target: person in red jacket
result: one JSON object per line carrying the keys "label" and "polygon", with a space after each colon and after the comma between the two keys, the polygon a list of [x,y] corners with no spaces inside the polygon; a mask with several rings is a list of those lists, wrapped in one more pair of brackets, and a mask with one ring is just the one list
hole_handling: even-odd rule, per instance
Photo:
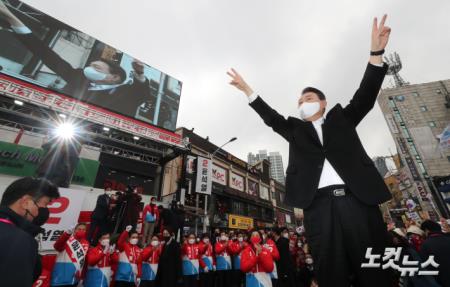
{"label": "person in red jacket", "polygon": [[87,259],[88,269],[84,283],[84,287],[109,287],[111,280],[111,265],[110,260],[111,256],[110,241],[110,237],[109,233],[100,234],[97,246],[91,247],[88,251],[86,259]]}
{"label": "person in red jacket", "polygon": [[241,270],[240,268],[241,262],[241,254],[244,249],[248,246],[248,242],[244,241],[244,236],[242,232],[238,232],[235,240],[233,240],[230,246],[230,251],[233,256],[233,276],[232,282],[233,280],[233,286],[240,287],[244,282],[244,274]]}
{"label": "person in red jacket", "polygon": [[216,265],[213,247],[210,241],[209,235],[205,233],[202,237],[201,241],[199,243],[199,251],[202,259],[200,262],[200,286],[205,287],[214,286],[214,272],[216,269]]}
{"label": "person in red jacket", "polygon": [[137,231],[133,230],[130,224],[120,236],[117,243],[117,248],[120,252],[118,265],[116,274],[115,275],[115,287],[132,287],[139,286],[140,282],[141,275],[140,273],[142,269],[139,265],[139,258],[141,254],[141,249],[137,246],[138,240],[138,235]]}
{"label": "person in red jacket", "polygon": [[184,286],[189,287],[198,287],[198,280],[200,265],[205,266],[205,262],[199,263],[202,261],[200,253],[198,244],[196,242],[196,238],[194,234],[189,234],[189,235],[186,241],[182,246],[181,251],[182,263],[182,267]]}
{"label": "person in red jacket", "polygon": [[160,218],[158,206],[156,204],[156,198],[152,197],[149,204],[144,207],[142,214],[142,221],[144,225],[143,233],[142,242],[147,245],[150,243],[150,240],[154,234],[155,227],[157,224]]}
{"label": "person in red jacket", "polygon": [[54,244],[54,248],[58,253],[51,277],[51,286],[77,286],[80,281],[82,280],[85,260],[86,255],[89,248],[89,243],[86,239],[86,224],[80,223],[76,225],[74,229],[71,228],[62,234]]}
{"label": "person in red jacket", "polygon": [[[271,253],[274,262],[278,261],[280,259],[280,255],[277,247],[276,244],[273,239],[273,235],[274,234],[270,233],[265,236],[267,236],[263,246],[268,249]],[[272,282],[272,286],[277,286],[278,276],[277,270],[276,268],[276,264],[274,264],[274,268],[270,275]]]}
{"label": "person in red jacket", "polygon": [[230,242],[226,233],[222,231],[220,234],[219,241],[215,245],[214,249],[216,257],[216,265],[217,287],[227,287],[231,285],[231,274],[232,266],[230,254],[232,253],[230,251],[231,241]]}
{"label": "person in red jacket", "polygon": [[155,280],[157,273],[159,260],[163,247],[157,236],[153,236],[151,239],[151,244],[144,248],[139,259],[140,265],[142,269],[141,274],[142,274],[140,287],[155,287]]}
{"label": "person in red jacket", "polygon": [[274,266],[273,257],[271,252],[265,246],[261,245],[262,241],[261,235],[256,231],[253,231],[250,238],[249,246],[244,249],[241,256],[241,269],[246,275],[246,287],[272,287],[272,284],[269,273],[273,272]]}

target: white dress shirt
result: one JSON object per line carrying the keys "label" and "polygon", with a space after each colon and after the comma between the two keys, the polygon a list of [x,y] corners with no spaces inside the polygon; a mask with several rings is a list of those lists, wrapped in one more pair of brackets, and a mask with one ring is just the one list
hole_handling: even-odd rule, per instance
{"label": "white dress shirt", "polygon": [[[345,184],[344,182],[332,166],[329,161],[325,158],[321,175],[319,183],[318,188],[323,188],[332,185],[341,185]],[[323,144],[322,124],[324,123],[324,118],[322,117],[317,120],[312,122],[313,125],[316,131],[321,144]],[[258,96],[255,92],[248,97],[250,103],[254,101]]]}

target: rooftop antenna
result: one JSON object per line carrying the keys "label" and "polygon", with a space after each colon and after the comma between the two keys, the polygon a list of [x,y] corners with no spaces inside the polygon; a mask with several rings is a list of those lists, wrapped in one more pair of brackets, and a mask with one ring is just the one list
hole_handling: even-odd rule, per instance
{"label": "rooftop antenna", "polygon": [[395,87],[402,87],[408,85],[409,83],[404,80],[400,75],[399,73],[402,68],[402,63],[398,53],[394,52],[395,53],[389,54],[390,55],[384,57],[385,62],[387,63],[389,67],[387,73],[389,75],[393,76],[395,83]]}

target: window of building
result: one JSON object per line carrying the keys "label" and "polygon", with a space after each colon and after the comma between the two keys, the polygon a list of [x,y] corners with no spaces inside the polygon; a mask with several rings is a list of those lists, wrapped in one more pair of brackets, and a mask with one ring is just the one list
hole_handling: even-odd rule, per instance
{"label": "window of building", "polygon": [[425,167],[424,166],[422,162],[418,162],[419,169],[420,169],[422,173],[426,173]]}
{"label": "window of building", "polygon": [[395,104],[393,100],[391,100],[393,99],[389,100],[389,107],[394,108],[395,108]]}
{"label": "window of building", "polygon": [[436,123],[433,121],[431,121],[428,123],[430,127],[436,127]]}
{"label": "window of building", "polygon": [[423,112],[428,111],[427,107],[425,106],[420,106],[420,110]]}
{"label": "window of building", "polygon": [[411,94],[415,97],[419,97],[419,93],[418,92],[414,92]]}
{"label": "window of building", "polygon": [[436,89],[436,93],[439,94],[443,93],[442,92],[440,89]]}
{"label": "window of building", "polygon": [[248,216],[250,217],[259,218],[260,216],[259,212],[259,208],[257,206],[249,204],[248,207]]}
{"label": "window of building", "polygon": [[415,156],[419,154],[418,153],[413,143],[408,143],[410,144],[410,148],[411,154]]}
{"label": "window of building", "polygon": [[399,95],[395,97],[396,101],[399,102],[403,102],[405,99],[406,98],[402,95]]}
{"label": "window of building", "polygon": [[243,215],[247,215],[245,203],[236,201],[233,201],[232,204],[232,211],[234,214]]}

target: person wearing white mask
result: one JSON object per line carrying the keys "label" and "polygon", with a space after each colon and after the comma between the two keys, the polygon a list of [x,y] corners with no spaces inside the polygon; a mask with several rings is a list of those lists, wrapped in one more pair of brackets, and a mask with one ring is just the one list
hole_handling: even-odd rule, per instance
{"label": "person wearing white mask", "polygon": [[131,225],[128,225],[122,233],[119,238],[117,242],[117,248],[120,252],[119,257],[119,262],[115,276],[115,287],[132,287],[139,286],[141,279],[141,273],[142,269],[140,265],[142,262],[138,261],[141,255],[142,250],[137,246],[138,240],[138,232],[135,230],[133,230]]}
{"label": "person wearing white mask", "polygon": [[86,258],[88,266],[88,269],[86,274],[86,278],[84,282],[84,287],[95,287],[99,286],[106,287],[110,286],[111,278],[111,261],[110,235],[109,233],[99,234],[98,244],[94,247],[91,247],[88,251]]}
{"label": "person wearing white mask", "polygon": [[242,251],[248,246],[248,242],[244,241],[243,233],[238,231],[236,240],[233,240],[230,245],[230,252],[232,256],[233,269],[232,273],[232,277],[233,285],[231,286],[241,286],[244,284],[245,280],[245,275],[241,270],[241,257]]}
{"label": "person wearing white mask", "polygon": [[[197,287],[198,283],[200,267],[200,261],[202,260],[198,244],[196,243],[196,239],[195,235],[191,233],[188,237],[186,241],[182,246],[181,250],[182,262],[182,267],[184,286],[189,287]],[[201,264],[204,266],[204,263]]]}
{"label": "person wearing white mask", "polygon": [[210,236],[206,233],[204,233],[202,239],[199,244],[199,251],[201,256],[200,267],[200,286],[214,286],[214,272],[216,269],[216,265],[213,247],[210,241]]}
{"label": "person wearing white mask", "polygon": [[[41,61],[58,77],[63,80],[62,89],[52,84],[51,89],[58,89],[66,95],[94,104],[99,105],[128,116],[135,117],[138,107],[144,103],[157,100],[151,94],[149,79],[144,76],[144,64],[134,59],[130,79],[118,59],[122,57],[123,53],[102,43],[93,47],[93,50],[97,50],[97,58],[85,63],[80,63],[75,67],[71,64],[72,60],[66,57],[66,53],[54,50],[28,27],[16,16],[17,12],[11,9],[0,0],[0,19],[9,24],[13,36],[8,44],[9,48],[22,45],[32,53],[35,60]],[[100,56],[102,49],[110,51],[115,51],[109,56]],[[87,37],[78,31],[67,29],[67,33]],[[79,68],[79,64],[85,65]],[[46,26],[44,21],[42,25]]]}
{"label": "person wearing white mask", "polygon": [[220,234],[219,241],[215,243],[214,249],[216,257],[216,263],[217,287],[224,287],[232,285],[231,274],[232,267],[231,256],[231,248],[232,242],[229,238],[226,232],[222,231]]}
{"label": "person wearing white mask", "polygon": [[142,268],[141,287],[155,287],[155,279],[157,274],[158,268],[159,259],[162,251],[162,246],[157,236],[152,236],[150,243],[146,248],[144,248],[139,261],[142,262]]}
{"label": "person wearing white mask", "polygon": [[[269,106],[245,81],[233,68],[227,73],[231,78],[230,84],[246,94],[252,107],[269,127],[289,142],[289,161],[286,173],[286,204],[303,209],[306,233],[318,274],[318,283],[321,287],[334,286],[349,286],[353,284],[360,286],[391,286],[391,279],[387,271],[380,268],[365,269],[361,272],[361,265],[365,260],[365,252],[368,247],[373,247],[376,254],[383,254],[387,241],[387,233],[378,205],[390,199],[391,195],[382,178],[362,145],[357,133],[356,128],[373,107],[388,69],[387,64],[383,63],[382,55],[388,42],[391,29],[384,24],[388,16],[384,15],[380,25],[374,17],[371,38],[371,48],[369,62],[360,85],[350,102],[345,106],[338,104],[325,113],[327,108],[327,101],[324,93],[316,88],[308,87],[303,90],[297,102],[298,116],[285,118]],[[351,277],[356,278],[356,282],[349,282]]]}

